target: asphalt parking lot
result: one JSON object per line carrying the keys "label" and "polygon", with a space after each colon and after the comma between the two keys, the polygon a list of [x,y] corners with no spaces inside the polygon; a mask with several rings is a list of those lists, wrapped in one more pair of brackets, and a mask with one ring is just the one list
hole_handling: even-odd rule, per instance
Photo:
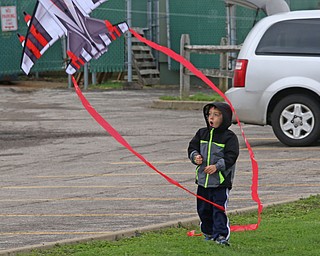
{"label": "asphalt parking lot", "polygon": [[[65,240],[106,235],[114,232],[197,217],[195,209],[195,197],[172,185],[144,164],[103,130],[84,109],[73,90],[61,89],[46,89],[26,91],[8,87],[0,87],[0,240],[0,255],[11,249]],[[196,191],[194,180],[194,167],[187,159],[186,149],[189,141],[199,127],[205,124],[200,110],[175,110],[151,108],[152,102],[162,95],[179,93],[176,91],[147,89],[127,91],[89,91],[84,93],[92,105],[130,144],[133,148],[164,173],[175,179],[192,191]],[[267,204],[296,199],[320,193],[320,144],[304,148],[286,147],[275,138],[270,127],[260,127],[244,125],[244,131],[252,147],[259,165],[259,193],[263,204]],[[251,199],[251,166],[249,155],[238,127],[235,125],[231,128],[238,134],[241,147],[234,187],[231,193],[229,210],[238,210],[256,205]]]}

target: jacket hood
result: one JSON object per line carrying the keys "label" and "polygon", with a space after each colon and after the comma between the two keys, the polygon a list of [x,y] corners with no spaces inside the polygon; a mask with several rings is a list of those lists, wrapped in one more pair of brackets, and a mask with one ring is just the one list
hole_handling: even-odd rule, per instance
{"label": "jacket hood", "polygon": [[207,118],[209,113],[210,108],[214,107],[220,110],[222,114],[223,118],[222,124],[217,128],[214,130],[218,131],[222,131],[226,130],[231,126],[232,122],[232,111],[230,107],[227,103],[221,102],[215,102],[207,104],[203,108],[203,112],[206,124],[209,130],[211,128]]}

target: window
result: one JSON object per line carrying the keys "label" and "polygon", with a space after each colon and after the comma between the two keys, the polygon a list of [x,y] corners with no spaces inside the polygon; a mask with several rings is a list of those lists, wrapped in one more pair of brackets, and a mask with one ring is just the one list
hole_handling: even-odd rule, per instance
{"label": "window", "polygon": [[256,50],[256,55],[276,55],[299,56],[320,56],[320,19],[300,19],[298,20],[293,20],[283,21],[276,23],[269,28],[263,36]]}

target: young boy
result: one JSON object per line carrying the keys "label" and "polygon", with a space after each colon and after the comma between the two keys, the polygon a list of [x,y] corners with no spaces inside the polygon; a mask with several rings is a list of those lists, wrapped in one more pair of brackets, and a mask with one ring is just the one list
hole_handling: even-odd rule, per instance
{"label": "young boy", "polygon": [[[203,111],[204,116],[207,126],[199,129],[189,144],[188,151],[189,158],[193,164],[197,165],[196,170],[196,184],[198,184],[197,194],[225,208],[226,210],[229,193],[232,187],[235,169],[235,164],[239,154],[239,144],[237,136],[232,131],[228,129],[231,125],[232,119],[232,112],[230,107],[227,103],[216,102],[204,106]],[[228,245],[230,235],[229,220],[225,212],[217,208],[211,204],[197,198],[197,211],[201,221],[200,226],[206,240],[214,240],[219,244]]]}

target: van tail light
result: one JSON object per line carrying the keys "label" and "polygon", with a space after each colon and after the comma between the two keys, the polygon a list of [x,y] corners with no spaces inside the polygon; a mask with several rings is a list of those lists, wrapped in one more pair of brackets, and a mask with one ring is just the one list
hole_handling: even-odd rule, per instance
{"label": "van tail light", "polygon": [[246,74],[248,62],[248,60],[244,59],[238,59],[236,62],[236,64],[234,72],[233,86],[236,87],[245,87]]}

